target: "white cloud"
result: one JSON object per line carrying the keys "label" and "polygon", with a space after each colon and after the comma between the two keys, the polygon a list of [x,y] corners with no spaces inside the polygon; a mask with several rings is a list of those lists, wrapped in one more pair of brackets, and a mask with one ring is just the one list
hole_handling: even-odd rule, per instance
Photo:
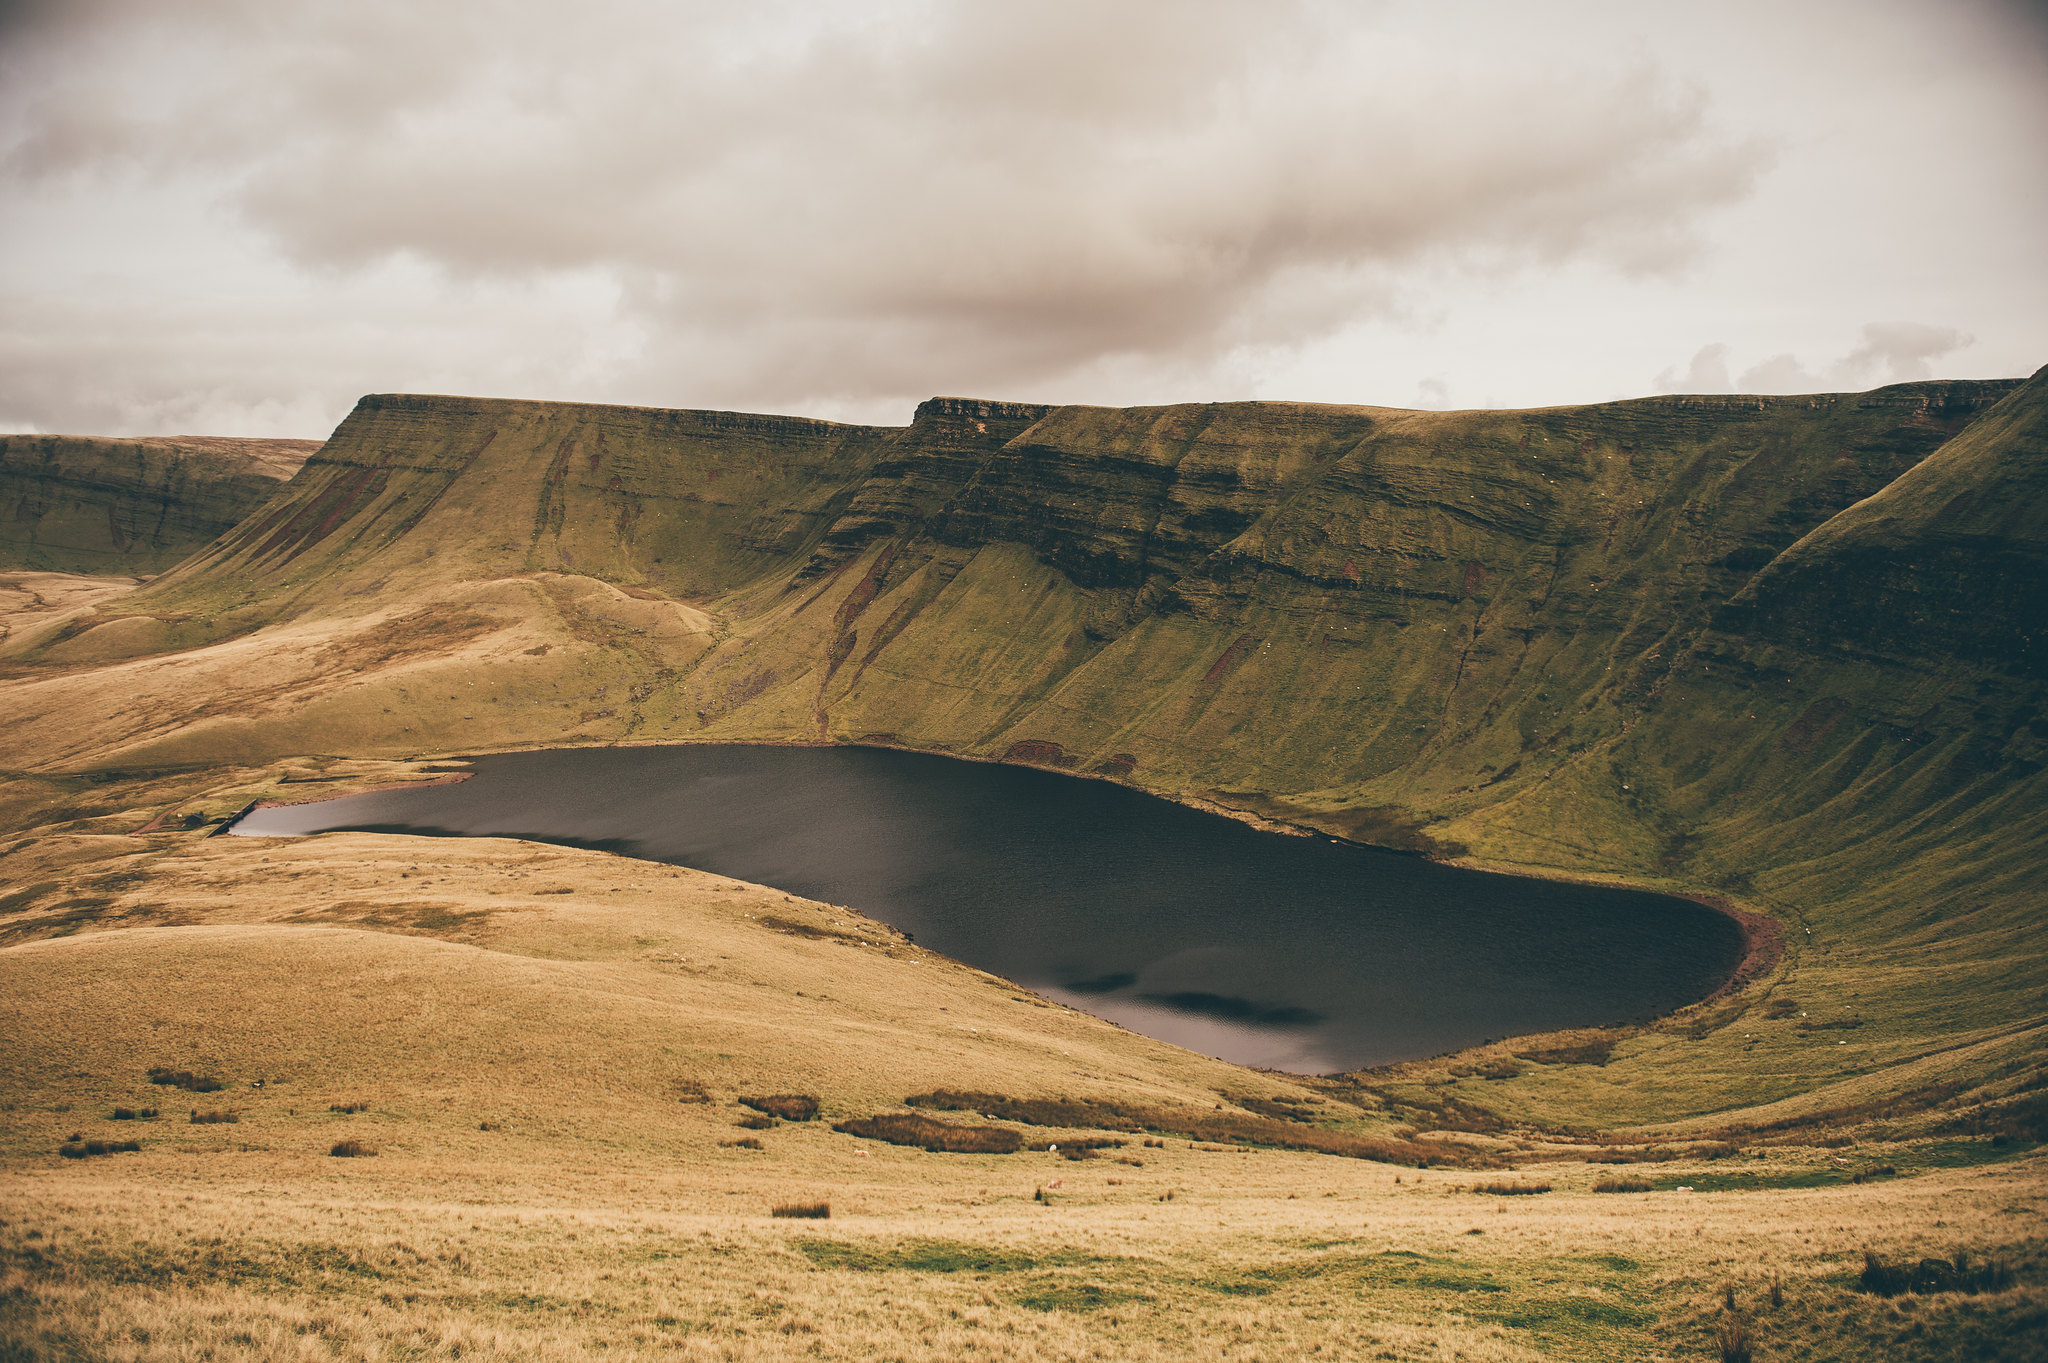
{"label": "white cloud", "polygon": [[1656,381],[1656,391],[1697,394],[1729,393],[1732,388],[1727,362],[1730,349],[1727,344],[1716,342],[1703,346],[1695,354],[1682,374],[1675,366],[1660,373]]}

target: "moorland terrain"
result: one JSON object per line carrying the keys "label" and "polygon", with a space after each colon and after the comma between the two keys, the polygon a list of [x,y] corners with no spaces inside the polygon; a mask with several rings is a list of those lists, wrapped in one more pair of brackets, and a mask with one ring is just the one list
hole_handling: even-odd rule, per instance
{"label": "moorland terrain", "polygon": [[[2048,1330],[2042,1242],[2048,799],[2048,370],[2026,381],[1913,383],[1847,396],[1656,398],[1567,409],[1439,413],[1259,402],[1113,410],[935,398],[903,429],[749,415],[423,396],[368,397],[316,452],[35,437],[0,446],[14,520],[0,599],[0,1256],[0,1357],[1474,1357],[2033,1358]],[[1239,814],[1495,870],[1641,885],[1709,900],[1745,922],[1750,958],[1722,993],[1655,1023],[1522,1038],[1374,1071],[1313,1078],[1247,1071],[1136,1036],[925,951],[854,911],[711,875],[533,843],[348,834],[293,841],[210,837],[248,805],[451,776],[460,755],[530,746],[689,741],[883,744],[1054,767]]]}

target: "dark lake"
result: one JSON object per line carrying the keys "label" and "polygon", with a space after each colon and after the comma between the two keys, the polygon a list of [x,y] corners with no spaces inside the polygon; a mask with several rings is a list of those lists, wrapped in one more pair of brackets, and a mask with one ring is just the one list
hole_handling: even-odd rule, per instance
{"label": "dark lake", "polygon": [[1239,1063],[1323,1073],[1424,1056],[1512,1034],[1647,1018],[1711,994],[1739,964],[1740,931],[1728,918],[1688,901],[1644,892],[1569,885],[1454,868],[1330,840],[1269,833],[1113,784],[1034,769],[856,747],[683,746],[557,750],[478,757],[468,782],[255,811],[235,831],[259,836],[346,830],[524,837],[693,867],[856,908],[909,933],[921,944],[1156,1038]]}

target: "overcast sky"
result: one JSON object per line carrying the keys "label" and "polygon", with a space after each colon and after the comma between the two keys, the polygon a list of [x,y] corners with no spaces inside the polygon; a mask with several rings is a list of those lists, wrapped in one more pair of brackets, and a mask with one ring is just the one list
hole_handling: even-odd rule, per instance
{"label": "overcast sky", "polygon": [[323,436],[364,391],[421,391],[791,412],[898,424],[933,393],[1115,405],[1254,397],[1434,407],[1549,405],[1673,391],[1814,392],[1931,376],[2018,376],[2048,363],[2048,5],[2039,0],[1718,0],[1713,4],[1315,0],[579,0],[342,0],[0,0],[0,430]]}

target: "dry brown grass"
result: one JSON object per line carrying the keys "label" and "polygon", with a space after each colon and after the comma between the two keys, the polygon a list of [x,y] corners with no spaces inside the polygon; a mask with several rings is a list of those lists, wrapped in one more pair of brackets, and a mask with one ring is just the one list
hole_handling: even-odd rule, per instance
{"label": "dry brown grass", "polygon": [[765,1096],[738,1098],[740,1104],[767,1115],[787,1121],[800,1122],[813,1120],[819,1112],[819,1100],[815,1095],[801,1094],[778,1094]]}
{"label": "dry brown grass", "polygon": [[135,1140],[120,1141],[86,1140],[75,1137],[61,1146],[58,1152],[61,1157],[69,1159],[78,1159],[122,1153],[135,1153],[141,1150],[140,1142]]}
{"label": "dry brown grass", "polygon": [[906,1105],[931,1109],[978,1112],[985,1116],[1035,1125],[1134,1132],[1146,1130],[1171,1132],[1197,1141],[1242,1143],[1420,1166],[1451,1164],[1485,1166],[1487,1156],[1473,1149],[1421,1143],[1391,1135],[1371,1135],[1306,1125],[1307,1117],[1282,1107],[1283,1117],[1180,1105],[1145,1104],[1114,1100],[1022,1099],[980,1091],[938,1090],[909,1096]]}
{"label": "dry brown grass", "polygon": [[[1029,1131],[1046,1142],[1128,1138],[1144,1163],[1063,1162],[1049,1152],[935,1154],[790,1122],[760,1151],[726,1147],[738,1094],[816,1093],[828,1111],[877,1112],[912,1090],[1067,1094],[1113,1115],[1159,1109],[1204,1132],[1225,1117],[1313,1135],[1372,1134],[1366,1113],[1348,1131],[1294,1120],[1284,1076],[1256,1076],[1057,1010],[915,948],[863,949],[760,929],[749,913],[816,911],[755,887],[556,848],[347,836],[296,844],[221,839],[154,860],[131,839],[43,840],[18,856],[91,855],[96,868],[161,867],[136,894],[166,917],[0,950],[0,1060],[15,1077],[0,1117],[0,1348],[24,1340],[31,1356],[170,1360],[359,1357],[997,1360],[1378,1357],[1512,1361],[1709,1356],[1724,1285],[1738,1277],[1747,1304],[1780,1274],[1784,1305],[1750,1316],[1759,1359],[1899,1357],[1897,1301],[1962,1350],[2042,1312],[2043,1157],[2009,1143],[1992,1162],[1945,1170],[1870,1138],[1857,1155],[1904,1171],[1882,1183],[1615,1199],[1590,1192],[1602,1170],[1571,1159],[1544,1164],[1551,1195],[1483,1201],[1454,1193],[1473,1177],[1223,1138],[1198,1142],[1090,1126]],[[238,1126],[186,1126],[121,1158],[63,1160],[54,1151],[79,1118],[152,1096],[143,1070],[170,1060],[194,1074],[286,1076],[237,1095]],[[1999,1292],[1870,1297],[1855,1285],[1865,1246],[1892,1263],[2006,1257],[2016,1285]],[[420,878],[456,912],[491,914],[474,939],[401,934]],[[324,1157],[360,1118],[326,1109],[375,1074],[377,1159]],[[1837,1169],[1831,1152],[1800,1143],[1733,1164],[1779,1177]],[[1688,1156],[1694,1144],[1666,1134],[1659,1183],[1725,1177],[1732,1162]],[[803,1228],[768,1209],[817,1200],[832,1218]],[[1290,1117],[1215,1110],[1224,1093],[1272,1102]],[[571,880],[577,894],[530,897]],[[677,1102],[687,1084],[714,1101]]]}
{"label": "dry brown grass", "polygon": [[213,1077],[196,1075],[189,1071],[174,1070],[162,1067],[152,1067],[148,1072],[149,1081],[157,1085],[178,1088],[189,1092],[202,1093],[222,1091],[226,1086],[225,1081]]}
{"label": "dry brown grass", "polygon": [[1019,1150],[1023,1143],[1021,1134],[1011,1128],[964,1125],[941,1122],[915,1113],[903,1114],[885,1113],[866,1118],[849,1119],[832,1124],[834,1131],[869,1139],[936,1152],[961,1153],[1009,1154]]}

